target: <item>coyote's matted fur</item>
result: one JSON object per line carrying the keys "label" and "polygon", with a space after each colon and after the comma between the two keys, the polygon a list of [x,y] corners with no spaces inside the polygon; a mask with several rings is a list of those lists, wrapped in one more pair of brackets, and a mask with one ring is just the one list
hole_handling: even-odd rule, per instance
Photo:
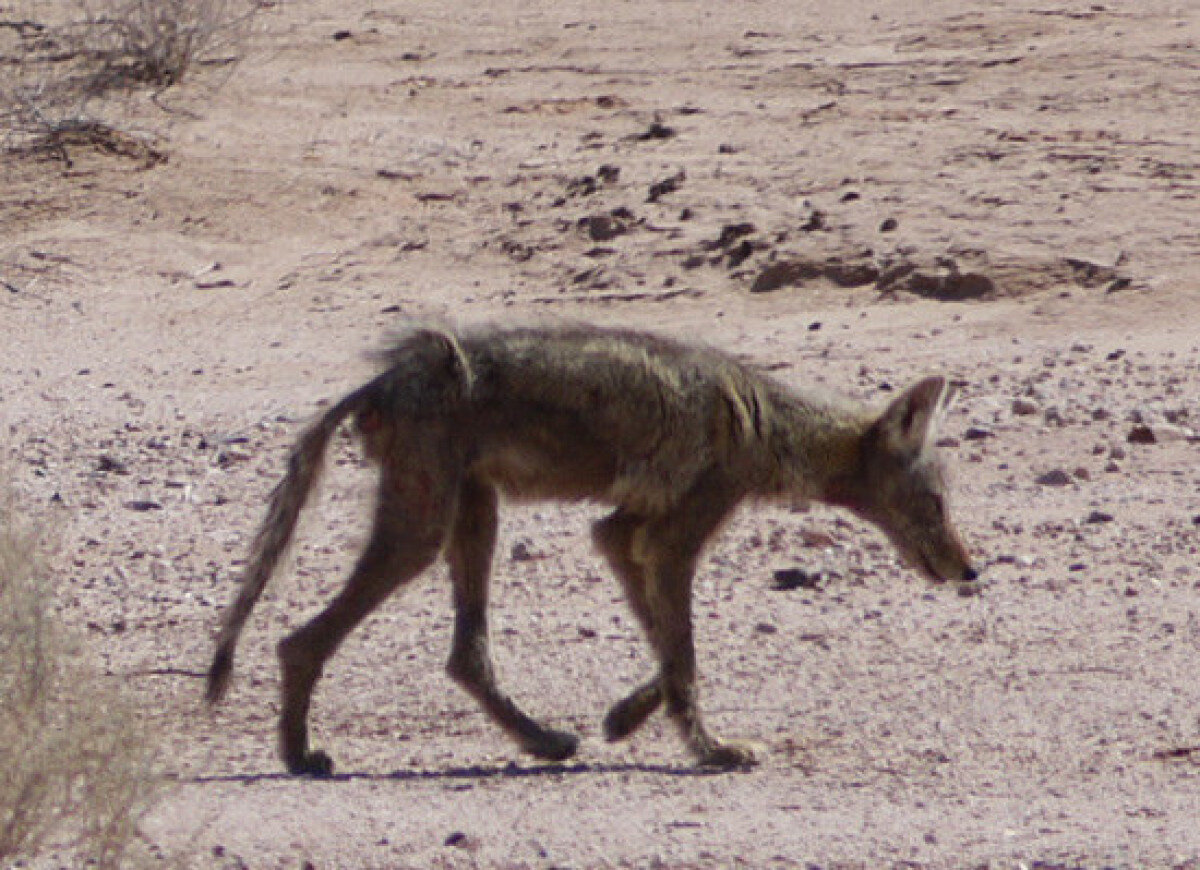
{"label": "coyote's matted fur", "polygon": [[796,391],[722,353],[640,332],[582,327],[481,328],[459,334],[425,327],[408,331],[383,355],[384,371],[328,409],[301,435],[254,543],[240,592],[226,614],[208,677],[207,698],[217,701],[227,688],[239,633],[286,549],[335,429],[350,416],[380,474],[372,534],[344,588],[324,610],[278,644],[282,670],[281,753],[290,772],[323,775],[332,771],[328,755],[307,745],[307,712],[321,668],[352,629],[388,596],[444,554],[450,566],[456,620],[448,671],[528,752],[545,759],[564,759],[576,751],[577,737],[545,727],[524,714],[497,685],[489,653],[486,608],[499,493],[518,499],[593,499],[616,507],[593,527],[594,540],[620,581],[660,663],[657,675],[612,707],[603,724],[610,741],[628,736],[663,703],[701,764],[726,767],[754,763],[751,747],[719,741],[704,728],[698,707],[690,598],[694,568],[706,541],[744,498],[811,499],[847,508],[883,529],[906,558],[931,578],[973,589],[977,575],[949,517],[932,431],[946,389],[943,377],[928,377],[904,391],[882,410],[871,410],[849,399]]}

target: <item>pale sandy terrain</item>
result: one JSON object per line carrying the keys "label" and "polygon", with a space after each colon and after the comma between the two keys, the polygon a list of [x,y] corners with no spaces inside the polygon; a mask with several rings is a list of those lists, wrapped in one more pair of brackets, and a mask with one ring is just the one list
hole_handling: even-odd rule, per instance
{"label": "pale sandy terrain", "polygon": [[[237,868],[1200,867],[1200,442],[1200,14],[1191,0],[605,2],[380,3],[291,0],[264,7],[240,66],[202,71],[154,104],[131,104],[127,124],[168,159],[73,146],[70,167],[48,155],[4,155],[0,170],[0,456],[30,514],[62,529],[55,564],[65,613],[110,678],[131,689],[174,785],[143,827],[168,866]],[[560,767],[523,758],[442,673],[452,615],[441,568],[383,609],[335,658],[315,700],[314,733],[339,766],[331,782],[286,778],[274,753],[276,641],[330,598],[362,538],[366,478],[345,440],[288,571],[269,590],[244,636],[231,699],[211,713],[199,701],[212,634],[291,438],[320,403],[358,385],[388,328],[412,318],[457,323],[571,319],[642,326],[724,347],[796,384],[821,384],[873,399],[923,374],[942,371],[961,385],[943,429],[960,526],[983,564],[988,590],[973,600],[926,587],[873,531],[834,511],[744,510],[703,562],[696,602],[705,710],[717,732],[761,740],[770,755],[753,773],[701,775],[660,717],[626,744],[604,744],[598,725],[606,706],[651,672],[650,656],[585,534],[599,507],[539,505],[506,512],[495,568],[494,644],[502,681],[529,710],[584,737],[579,757]],[[772,591],[772,572],[790,566],[825,572],[820,590]],[[36,5],[0,0],[0,16],[36,17]],[[1136,425],[1148,425],[1157,443],[1129,443]]]}

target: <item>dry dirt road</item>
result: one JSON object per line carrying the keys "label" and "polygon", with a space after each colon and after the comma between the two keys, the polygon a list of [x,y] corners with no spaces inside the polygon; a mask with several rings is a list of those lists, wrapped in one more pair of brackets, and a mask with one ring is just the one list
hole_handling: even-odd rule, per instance
{"label": "dry dirt road", "polygon": [[[1191,0],[886,0],[462,4],[297,0],[263,5],[239,66],[203,70],[153,103],[124,103],[125,148],[68,145],[68,154],[7,153],[0,168],[0,406],[4,461],[28,513],[62,529],[54,567],[64,613],[110,680],[128,687],[174,784],[142,827],[166,865],[229,868],[1200,867],[1200,442],[1200,124],[1200,15]],[[705,775],[691,768],[675,734],[656,720],[628,744],[605,745],[598,725],[605,706],[650,672],[651,662],[613,583],[587,545],[591,505],[532,505],[506,511],[495,568],[494,641],[502,680],[530,710],[584,737],[579,757],[558,767],[523,758],[442,673],[451,620],[441,569],[385,607],[333,660],[314,705],[314,731],[341,771],[331,782],[285,778],[274,754],[275,642],[331,596],[362,538],[366,476],[345,440],[288,570],[272,585],[245,634],[231,699],[211,713],[199,701],[212,634],[291,438],[319,404],[360,382],[388,328],[413,318],[455,323],[578,320],[642,326],[726,348],[796,384],[820,384],[873,399],[924,373],[943,372],[961,387],[943,429],[960,525],[985,567],[986,594],[965,600],[924,585],[874,532],[834,511],[743,510],[703,561],[696,596],[704,706],[715,729],[764,742],[768,760],[752,773]],[[772,591],[775,569],[820,571],[818,589]],[[35,18],[43,7],[6,0],[0,16]]]}

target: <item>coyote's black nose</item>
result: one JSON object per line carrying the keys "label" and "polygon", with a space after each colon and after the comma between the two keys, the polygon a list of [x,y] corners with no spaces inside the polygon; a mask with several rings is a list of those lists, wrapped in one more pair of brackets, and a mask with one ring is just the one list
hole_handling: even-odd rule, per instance
{"label": "coyote's black nose", "polygon": [[964,569],[962,577],[962,582],[967,583],[974,583],[978,578],[978,571],[974,568],[969,566]]}

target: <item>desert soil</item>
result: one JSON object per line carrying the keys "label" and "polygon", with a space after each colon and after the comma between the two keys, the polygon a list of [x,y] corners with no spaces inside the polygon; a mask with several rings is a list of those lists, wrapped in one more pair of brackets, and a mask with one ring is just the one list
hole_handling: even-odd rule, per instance
{"label": "desert soil", "polygon": [[[172,784],[142,830],[166,866],[238,868],[1200,867],[1200,442],[1200,15],[1191,0],[895,0],[457,4],[298,0],[264,5],[237,67],[204,67],[154,102],[129,99],[122,122],[127,145],[8,152],[0,169],[0,400],[4,462],[27,513],[58,532],[53,567],[63,612],[108,680],[128,688]],[[904,569],[880,534],[837,511],[745,508],[709,551],[696,581],[703,706],[716,732],[761,741],[767,760],[752,773],[702,774],[659,716],[627,743],[606,745],[598,727],[606,706],[651,672],[649,653],[586,535],[597,505],[521,505],[506,510],[495,564],[494,647],[502,682],[533,713],[583,736],[578,757],[558,766],[523,757],[442,672],[452,622],[444,569],[432,571],[357,632],[330,665],[312,711],[315,741],[333,754],[339,775],[327,782],[286,777],[275,755],[276,641],[329,600],[363,539],[368,475],[344,438],[291,562],[262,600],[243,639],[231,698],[212,712],[199,701],[213,632],[293,437],[316,408],[361,382],[388,330],[413,319],[455,324],[578,321],[645,327],[725,348],[797,385],[819,385],[876,401],[924,373],[945,373],[959,388],[940,435],[953,472],[953,508],[989,584],[981,597],[959,598]],[[773,572],[795,567],[818,575],[814,588],[774,591]],[[7,0],[0,17],[37,18],[38,5]]]}

